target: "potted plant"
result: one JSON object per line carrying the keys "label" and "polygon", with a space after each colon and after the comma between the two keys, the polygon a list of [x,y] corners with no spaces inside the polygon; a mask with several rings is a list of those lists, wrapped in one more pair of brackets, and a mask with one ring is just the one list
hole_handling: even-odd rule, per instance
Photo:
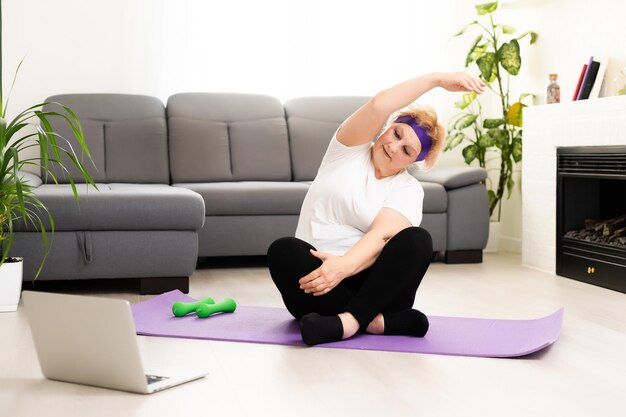
{"label": "potted plant", "polygon": [[[18,65],[6,102],[3,93],[2,60],[2,4],[0,0],[0,311],[15,311],[19,302],[22,280],[22,259],[9,256],[14,234],[14,226],[20,222],[34,228],[41,233],[43,243],[45,247],[44,256],[38,269],[36,276],[40,273],[50,248],[50,237],[54,232],[54,222],[49,212],[35,194],[36,182],[40,179],[24,170],[29,167],[39,168],[46,179],[50,178],[56,183],[57,179],[49,169],[51,163],[57,164],[67,176],[78,203],[78,194],[74,180],[64,165],[65,159],[77,168],[87,184],[95,187],[93,180],[68,140],[56,133],[51,122],[55,119],[68,124],[80,145],[82,153],[91,159],[77,115],[69,108],[59,104],[59,111],[43,110],[44,106],[52,103],[41,103],[31,106],[10,119],[6,118],[10,95],[22,62]],[[23,151],[34,148],[39,149],[40,157],[23,158]],[[47,219],[50,226],[50,233],[46,232],[46,228],[43,219]]]}
{"label": "potted plant", "polygon": [[[495,180],[488,178],[486,184],[488,192],[490,216],[498,225],[501,217],[501,205],[505,190],[509,199],[516,183],[513,178],[515,164],[522,160],[522,109],[527,106],[522,102],[533,94],[521,94],[516,102],[512,102],[510,95],[510,78],[518,74],[522,65],[519,40],[529,36],[531,45],[536,42],[537,34],[531,30],[514,37],[516,31],[512,26],[494,23],[494,14],[498,8],[498,1],[474,6],[479,17],[453,36],[464,35],[468,29],[478,29],[479,33],[473,42],[467,54],[465,66],[476,65],[480,73],[480,77],[499,101],[499,113],[489,117],[483,114],[483,109],[475,93],[464,94],[454,106],[462,111],[454,116],[449,127],[445,151],[449,151],[462,144],[466,144],[462,151],[465,162],[470,165],[476,161],[480,166],[496,173]],[[490,231],[490,238],[497,233]],[[498,168],[490,168],[495,164]]]}

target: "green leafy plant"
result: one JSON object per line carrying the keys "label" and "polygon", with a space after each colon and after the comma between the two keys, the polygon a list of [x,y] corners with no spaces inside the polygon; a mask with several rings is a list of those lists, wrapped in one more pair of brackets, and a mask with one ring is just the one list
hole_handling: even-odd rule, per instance
{"label": "green leafy plant", "polygon": [[513,177],[514,164],[522,160],[522,109],[527,106],[522,102],[533,94],[521,94],[517,102],[511,103],[510,96],[510,77],[518,75],[522,64],[519,40],[526,37],[530,37],[530,44],[534,44],[537,38],[536,32],[528,31],[514,38],[515,31],[514,27],[494,23],[494,14],[498,8],[498,1],[475,6],[478,19],[468,24],[454,36],[461,36],[469,29],[478,29],[480,33],[473,41],[466,58],[465,66],[476,65],[480,73],[480,77],[487,85],[490,92],[498,96],[501,106],[501,114],[490,118],[484,117],[482,106],[475,93],[464,94],[461,101],[454,104],[462,111],[451,119],[445,150],[447,151],[465,143],[462,153],[467,165],[476,161],[485,169],[492,156],[499,161],[497,184],[488,179],[487,186],[489,197],[490,217],[498,209],[497,221],[501,213],[501,203],[506,188],[508,199],[515,185]]}
{"label": "green leafy plant", "polygon": [[[47,102],[36,104],[19,113],[11,119],[7,119],[7,111],[10,96],[23,60],[19,64],[15,73],[7,99],[4,102],[2,68],[2,1],[0,0],[0,252],[0,266],[7,260],[14,238],[14,227],[19,222],[30,225],[41,234],[45,250],[43,259],[37,271],[36,276],[41,272],[50,248],[50,237],[46,231],[44,221],[46,217],[50,225],[50,235],[54,234],[54,221],[48,210],[35,194],[35,187],[28,179],[25,168],[33,166],[40,169],[47,182],[48,177],[58,184],[56,177],[50,169],[51,163],[55,163],[65,175],[70,184],[77,202],[78,194],[74,179],[62,161],[62,154],[76,167],[88,185],[95,187],[95,183],[69,141],[55,131],[51,122],[56,119],[68,125],[79,143],[83,154],[93,162],[84,138],[83,131],[77,116],[71,109],[58,103],[59,111],[49,110]],[[31,148],[39,148],[40,157],[22,158],[23,153]]]}

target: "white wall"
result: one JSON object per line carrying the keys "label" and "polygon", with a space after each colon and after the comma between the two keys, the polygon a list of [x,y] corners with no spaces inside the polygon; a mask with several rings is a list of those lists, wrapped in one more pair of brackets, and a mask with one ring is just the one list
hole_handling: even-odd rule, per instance
{"label": "white wall", "polygon": [[[473,11],[471,4],[454,0],[442,1],[423,9],[413,0],[394,0],[388,3],[351,0],[341,1],[270,0],[261,3],[250,0],[235,3],[195,0],[86,0],[4,0],[4,88],[20,59],[26,56],[12,100],[9,112],[37,103],[54,94],[92,92],[127,93],[155,95],[165,101],[170,94],[185,91],[224,91],[269,94],[284,99],[308,95],[370,95],[392,84],[427,71],[461,69],[469,40],[451,39],[451,35],[468,22]],[[455,112],[452,103],[458,98],[443,91],[432,91],[421,101],[435,106],[444,122]],[[445,154],[440,163],[449,165],[462,164],[460,153]]]}
{"label": "white wall", "polygon": [[[462,67],[466,45],[462,42],[450,42],[450,36],[468,21],[473,6],[454,0],[440,1],[421,9],[422,3],[411,0],[368,1],[352,0],[333,1],[280,0],[225,2],[197,0],[3,0],[4,80],[5,89],[20,59],[26,56],[12,100],[9,115],[15,115],[11,110],[23,109],[54,94],[93,92],[149,94],[165,100],[173,93],[188,91],[222,91],[270,94],[284,100],[292,97],[310,95],[370,95],[385,87],[425,72]],[[447,120],[454,110],[452,104],[457,98],[443,91],[433,91],[421,100],[438,108],[442,120]],[[442,163],[460,164],[459,155],[445,155]]]}
{"label": "white wall", "polygon": [[60,93],[97,92],[123,92],[128,88],[125,81],[124,50],[124,40],[127,36],[120,17],[125,15],[126,2],[122,0],[94,1],[62,0],[49,1],[43,0],[6,0],[2,2],[3,8],[3,47],[4,57],[3,68],[4,88],[7,93],[10,80],[20,60],[25,57],[14,91],[9,109],[18,110],[40,102],[50,95]]}
{"label": "white wall", "polygon": [[[283,99],[305,95],[345,94],[368,95],[393,83],[426,71],[461,69],[472,36],[451,39],[451,35],[475,18],[472,3],[462,0],[449,0],[436,2],[397,0],[393,3],[372,1],[330,1],[281,0],[226,2],[187,0],[3,0],[4,87],[7,94],[10,77],[21,58],[26,56],[8,113],[40,101],[53,94],[91,92],[133,93],[155,95],[165,100],[171,93],[185,91],[235,91],[271,94]],[[626,5],[619,0],[597,0],[592,4],[582,0],[518,0],[506,2],[497,20],[522,30],[532,29],[540,33],[538,43],[534,47],[523,46],[524,71],[515,80],[513,91],[538,93],[537,102],[544,102],[547,74],[557,71],[564,101],[571,97],[581,66],[591,56],[606,52],[612,59],[606,78],[611,79],[619,68],[626,65],[626,56],[620,44],[624,38],[622,28]],[[521,246],[521,199],[519,187],[503,208],[503,248],[519,251]],[[433,91],[420,100],[435,107],[444,121],[456,112],[451,104],[459,98],[442,91]],[[440,164],[463,165],[458,151],[443,155]],[[241,64],[241,56],[247,57],[248,66]],[[286,21],[286,28],[281,31],[276,27]],[[410,16],[410,26],[401,16]]]}
{"label": "white wall", "polygon": [[[462,65],[464,45],[451,45],[449,38],[467,19],[455,0],[442,1],[423,10],[413,0],[391,0],[387,2],[347,0],[342,1],[268,0],[264,2],[249,0],[234,2],[191,0],[54,0],[4,0],[4,85],[22,57],[26,57],[15,93],[15,107],[23,107],[53,94],[75,92],[123,92],[155,95],[165,100],[171,94],[183,91],[224,91],[272,94],[282,99],[306,95],[369,95],[392,84],[427,71],[442,70]],[[424,99],[436,105],[449,105],[454,99],[437,91]]]}

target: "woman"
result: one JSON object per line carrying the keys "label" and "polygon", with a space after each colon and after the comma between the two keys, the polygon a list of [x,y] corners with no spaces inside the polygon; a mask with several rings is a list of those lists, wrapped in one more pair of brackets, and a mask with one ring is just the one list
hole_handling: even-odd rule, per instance
{"label": "woman", "polygon": [[[289,311],[299,322],[303,340],[308,345],[331,342],[351,337],[359,330],[374,334],[383,334],[424,336],[428,329],[428,320],[424,314],[412,308],[417,289],[429,265],[432,254],[431,236],[421,227],[423,191],[419,182],[405,170],[412,164],[418,162],[425,170],[432,167],[441,151],[446,130],[438,123],[433,109],[418,107],[396,114],[432,88],[441,87],[449,91],[484,92],[485,84],[477,78],[464,73],[432,73],[409,80],[380,92],[344,121],[332,138],[317,175],[304,200],[295,237],[278,238],[268,249],[268,262],[271,275]],[[372,143],[389,119],[389,127]]]}

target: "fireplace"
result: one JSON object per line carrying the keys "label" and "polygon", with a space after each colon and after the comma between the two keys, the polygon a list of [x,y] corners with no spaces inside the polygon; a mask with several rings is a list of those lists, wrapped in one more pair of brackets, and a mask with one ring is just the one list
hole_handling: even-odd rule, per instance
{"label": "fireplace", "polygon": [[557,154],[556,273],[561,276],[570,278],[626,293],[626,146],[586,146],[582,147],[558,147]]}

